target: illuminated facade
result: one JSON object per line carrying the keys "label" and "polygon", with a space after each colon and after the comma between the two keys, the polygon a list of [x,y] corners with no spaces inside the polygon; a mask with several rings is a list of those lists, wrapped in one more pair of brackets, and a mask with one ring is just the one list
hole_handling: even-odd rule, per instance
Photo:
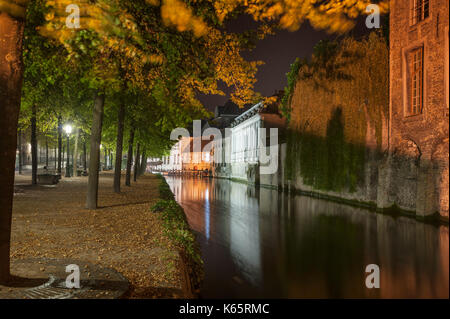
{"label": "illuminated facade", "polygon": [[449,75],[449,0],[396,0],[391,2],[390,11],[390,99],[389,158],[380,183],[378,206],[387,207],[394,204],[406,210],[415,211],[418,216],[432,215],[437,212],[448,218],[449,196]]}
{"label": "illuminated facade", "polygon": [[[260,102],[239,116],[231,123],[230,154],[230,177],[256,184],[260,184],[261,182],[275,186],[281,186],[281,178],[277,178],[273,181],[273,175],[278,176],[281,170],[277,169],[273,174],[266,174],[260,175],[261,157],[261,152],[266,152],[265,156],[268,156],[266,147],[270,146],[271,140],[278,144],[282,142],[278,139],[281,137],[286,126],[286,121],[279,112],[277,103],[266,105]],[[272,159],[278,160],[279,154],[270,152]],[[277,133],[271,138],[271,128],[278,129]],[[266,136],[259,136],[263,128]]]}
{"label": "illuminated facade", "polygon": [[198,143],[199,149],[196,148],[195,145],[196,140],[192,137],[185,140],[183,144],[182,153],[181,155],[182,159],[182,170],[186,172],[205,171],[211,171],[211,151],[206,147],[209,142],[205,140],[201,140],[201,137],[195,138],[198,139]]}

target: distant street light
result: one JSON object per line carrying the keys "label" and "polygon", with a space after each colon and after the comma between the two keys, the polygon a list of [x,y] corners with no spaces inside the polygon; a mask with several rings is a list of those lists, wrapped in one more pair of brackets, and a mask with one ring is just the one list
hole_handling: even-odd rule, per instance
{"label": "distant street light", "polygon": [[66,132],[67,136],[67,153],[66,172],[66,177],[71,177],[70,170],[70,166],[69,168],[70,162],[70,158],[69,154],[70,150],[70,135],[72,131],[72,127],[70,124],[66,124],[64,127],[64,131]]}

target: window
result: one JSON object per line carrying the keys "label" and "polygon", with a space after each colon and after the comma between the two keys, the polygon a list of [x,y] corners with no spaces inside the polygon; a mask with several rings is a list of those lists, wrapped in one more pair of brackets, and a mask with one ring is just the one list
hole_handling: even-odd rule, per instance
{"label": "window", "polygon": [[445,78],[446,100],[447,108],[449,108],[450,101],[449,100],[449,28],[448,25],[445,29],[445,63],[444,68],[445,66],[444,74]]}
{"label": "window", "polygon": [[408,115],[414,115],[422,113],[423,99],[423,47],[420,47],[411,51],[409,54],[410,76],[410,105]]}
{"label": "window", "polygon": [[426,19],[429,15],[429,0],[413,0],[412,13],[411,18],[412,16],[412,23],[410,24],[415,24],[421,21]]}

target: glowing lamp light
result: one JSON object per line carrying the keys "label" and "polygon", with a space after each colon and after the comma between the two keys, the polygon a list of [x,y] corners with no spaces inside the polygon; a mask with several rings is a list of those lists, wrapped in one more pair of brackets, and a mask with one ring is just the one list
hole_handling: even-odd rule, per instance
{"label": "glowing lamp light", "polygon": [[66,124],[68,125],[65,125],[64,130],[65,131],[67,135],[70,135],[72,131],[72,126],[70,124]]}

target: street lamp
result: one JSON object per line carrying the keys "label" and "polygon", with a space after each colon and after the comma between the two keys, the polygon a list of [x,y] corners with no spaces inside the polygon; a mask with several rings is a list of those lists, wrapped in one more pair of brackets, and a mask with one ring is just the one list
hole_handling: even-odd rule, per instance
{"label": "street lamp", "polygon": [[70,135],[72,131],[72,127],[70,124],[66,124],[64,127],[64,131],[66,132],[67,136],[67,153],[66,172],[66,177],[70,177],[70,167],[69,169],[70,162],[70,158],[69,154],[70,150]]}

